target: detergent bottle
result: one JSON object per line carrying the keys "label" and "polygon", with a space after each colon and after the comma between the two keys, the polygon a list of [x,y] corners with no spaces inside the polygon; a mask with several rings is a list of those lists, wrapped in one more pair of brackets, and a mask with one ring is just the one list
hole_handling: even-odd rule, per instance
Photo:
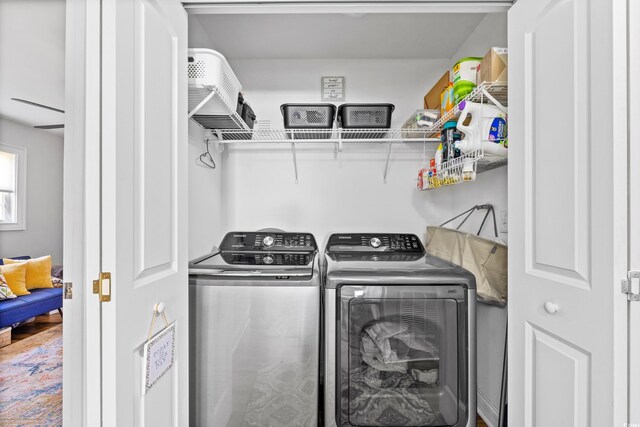
{"label": "detergent bottle", "polygon": [[[480,149],[484,149],[484,153],[496,156],[507,157],[507,127],[506,114],[500,109],[494,105],[475,103],[463,101],[459,105],[460,115],[456,127],[465,137],[455,145],[464,153],[468,153]],[[463,124],[469,115],[471,115],[471,121],[466,125]]]}

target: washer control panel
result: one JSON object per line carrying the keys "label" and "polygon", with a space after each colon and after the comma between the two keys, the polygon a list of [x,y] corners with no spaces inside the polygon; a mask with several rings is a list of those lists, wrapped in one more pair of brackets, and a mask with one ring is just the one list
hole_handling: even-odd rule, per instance
{"label": "washer control panel", "polygon": [[232,265],[255,265],[278,266],[304,266],[312,262],[314,255],[313,253],[285,253],[281,252],[263,253],[233,252],[221,252],[220,255],[225,262]]}
{"label": "washer control panel", "polygon": [[260,232],[233,232],[227,234],[220,245],[220,252],[313,252],[318,250],[314,236],[309,233]]}
{"label": "washer control panel", "polygon": [[383,234],[365,233],[363,234],[334,234],[330,236],[326,251],[334,253],[347,252],[389,252],[412,253],[417,253],[424,254],[424,249],[422,244],[416,235],[412,234]]}

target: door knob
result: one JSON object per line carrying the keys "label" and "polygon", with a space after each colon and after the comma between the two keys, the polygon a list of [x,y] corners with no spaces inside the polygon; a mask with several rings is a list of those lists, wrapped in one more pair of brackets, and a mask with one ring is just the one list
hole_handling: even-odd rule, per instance
{"label": "door knob", "polygon": [[160,302],[156,304],[154,308],[157,314],[163,314],[164,311],[166,307],[166,305],[164,302]]}
{"label": "door knob", "polygon": [[544,308],[546,312],[550,314],[554,314],[559,311],[559,306],[555,303],[551,301],[548,301],[544,303]]}

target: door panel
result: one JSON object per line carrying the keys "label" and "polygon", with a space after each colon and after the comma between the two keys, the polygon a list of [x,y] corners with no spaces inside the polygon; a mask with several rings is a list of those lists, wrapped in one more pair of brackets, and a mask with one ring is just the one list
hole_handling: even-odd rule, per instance
{"label": "door panel", "polygon": [[[579,427],[588,425],[587,421],[589,416],[588,406],[590,375],[589,369],[590,363],[590,355],[583,350],[569,344],[550,333],[527,323],[525,327],[525,371],[525,415],[527,420],[531,420],[529,425],[552,426],[570,426]],[[555,406],[559,400],[565,403],[553,412],[549,412],[545,409]]]}
{"label": "door panel", "polygon": [[[588,286],[588,260],[590,236],[588,225],[589,163],[588,130],[588,88],[586,84],[588,51],[588,29],[585,22],[588,1],[567,0],[550,2],[531,24],[531,31],[525,34],[524,44],[525,84],[525,148],[530,151],[525,157],[525,169],[527,173],[527,201],[530,205],[527,218],[527,239],[525,247],[530,249],[527,258],[530,273],[579,286]],[[554,52],[573,52],[572,55],[550,55],[551,46]],[[559,70],[572,82],[560,77],[551,79]],[[558,29],[565,33],[558,38]]]}
{"label": "door panel", "polygon": [[[186,92],[187,36],[187,15],[178,0],[136,0],[129,2],[103,2],[102,14],[102,270],[112,272],[112,301],[102,303],[103,399],[103,426],[188,425],[188,321],[186,176],[187,106]],[[165,302],[167,321],[177,323],[174,366],[149,391],[143,393],[143,348],[149,334],[158,332],[164,326],[161,316],[150,331],[155,304]]]}
{"label": "door panel", "polygon": [[136,5],[135,61],[137,85],[134,102],[139,107],[134,110],[137,141],[134,154],[135,169],[139,172],[134,175],[134,198],[137,235],[135,241],[135,257],[137,280],[144,282],[145,277],[155,274],[173,274],[175,270],[175,236],[177,228],[176,217],[172,208],[176,206],[176,174],[175,155],[179,144],[176,126],[180,110],[176,109],[177,101],[176,75],[180,67],[175,33],[172,27],[167,27],[159,10],[146,0],[137,0]]}
{"label": "door panel", "polygon": [[614,212],[621,207],[614,206],[613,100],[612,33],[612,2],[581,0],[520,0],[509,11],[509,125],[510,129],[509,200],[510,222],[509,253],[509,425],[535,427],[613,425],[613,297],[619,275],[611,255],[614,248],[627,243],[615,238]]}

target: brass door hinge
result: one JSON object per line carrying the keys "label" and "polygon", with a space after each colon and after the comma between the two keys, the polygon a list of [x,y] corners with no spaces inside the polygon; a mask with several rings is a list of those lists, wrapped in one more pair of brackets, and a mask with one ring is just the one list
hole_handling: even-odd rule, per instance
{"label": "brass door hinge", "polygon": [[73,283],[71,282],[63,282],[63,298],[66,299],[72,299],[73,297]]}
{"label": "brass door hinge", "polygon": [[98,280],[93,280],[93,293],[99,295],[99,302],[107,302],[111,301],[111,274],[108,272],[101,272]]}

